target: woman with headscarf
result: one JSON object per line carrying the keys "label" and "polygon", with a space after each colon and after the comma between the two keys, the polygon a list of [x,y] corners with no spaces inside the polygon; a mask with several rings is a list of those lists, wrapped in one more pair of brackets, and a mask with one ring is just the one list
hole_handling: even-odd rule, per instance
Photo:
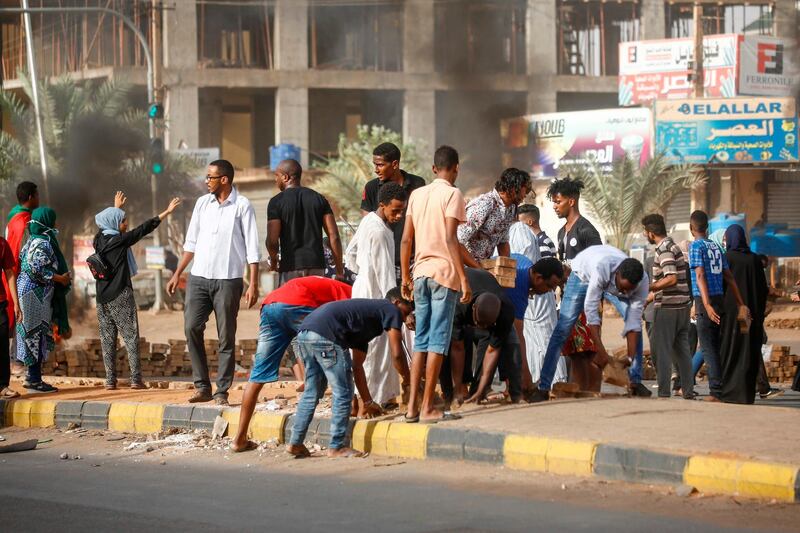
{"label": "woman with headscarf", "polygon": [[106,375],[105,389],[114,390],[117,384],[116,367],[117,335],[121,335],[127,349],[131,376],[130,385],[132,389],[145,389],[140,368],[138,314],[132,286],[131,277],[136,275],[137,267],[131,247],[158,227],[163,219],[170,215],[181,202],[175,197],[164,212],[146,221],[134,229],[128,232],[128,222],[125,211],[120,208],[126,203],[126,196],[119,190],[115,196],[115,206],[106,208],[94,217],[99,230],[94,239],[95,252],[102,257],[109,269],[110,275],[107,279],[97,280],[96,301],[102,352]]}
{"label": "woman with headscarf", "polygon": [[737,303],[731,291],[726,290],[724,304],[726,312],[722,318],[721,329],[721,366],[722,388],[720,399],[725,402],[748,404],[754,403],[756,391],[756,382],[760,366],[761,350],[764,334],[764,322],[768,291],[763,265],[759,257],[750,250],[743,227],[737,224],[726,229],[725,238],[726,255],[730,268],[745,304],[749,309],[752,321],[746,332],[742,333],[737,317]]}
{"label": "woman with headscarf", "polygon": [[55,228],[56,214],[50,207],[39,207],[33,210],[28,227],[30,237],[20,253],[20,273],[17,283],[18,296],[23,318],[17,325],[17,359],[27,367],[27,376],[23,386],[30,392],[37,393],[54,392],[58,390],[42,380],[42,364],[55,345],[54,333],[67,339],[71,334],[67,313],[66,295],[71,285],[71,275],[57,239],[58,232]]}

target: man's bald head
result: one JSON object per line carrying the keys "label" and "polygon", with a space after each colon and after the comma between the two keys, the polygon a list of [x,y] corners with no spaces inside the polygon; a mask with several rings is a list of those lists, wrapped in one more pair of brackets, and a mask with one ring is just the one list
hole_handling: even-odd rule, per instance
{"label": "man's bald head", "polygon": [[475,300],[473,307],[473,319],[476,327],[483,329],[488,329],[496,323],[501,309],[501,301],[499,297],[494,294],[488,293],[481,293]]}
{"label": "man's bald head", "polygon": [[302,167],[299,162],[293,159],[287,159],[280,162],[276,171],[284,175],[288,178],[293,181],[295,180],[300,181],[302,174]]}

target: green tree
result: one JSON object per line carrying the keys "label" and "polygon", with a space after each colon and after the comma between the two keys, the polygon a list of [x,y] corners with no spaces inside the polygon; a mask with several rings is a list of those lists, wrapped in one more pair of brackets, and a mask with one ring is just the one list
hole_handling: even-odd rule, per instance
{"label": "green tree", "polygon": [[313,164],[314,168],[324,173],[314,184],[314,189],[338,206],[344,217],[358,217],[363,190],[366,183],[375,176],[372,161],[372,152],[375,147],[384,142],[391,142],[399,147],[402,155],[401,165],[404,170],[428,179],[430,171],[420,157],[418,147],[412,142],[404,142],[400,134],[381,126],[358,125],[356,139],[349,139],[342,133],[339,138],[336,156]]}
{"label": "green tree", "polygon": [[661,152],[640,167],[626,155],[614,161],[610,172],[604,169],[602,164],[595,160],[586,165],[569,165],[560,169],[561,174],[581,179],[585,185],[582,197],[588,204],[595,216],[609,232],[608,239],[610,244],[621,249],[626,249],[627,241],[631,233],[638,230],[641,218],[649,213],[658,212],[663,213],[670,202],[678,193],[688,189],[693,189],[707,180],[702,168],[692,165],[672,165]]}
{"label": "green tree", "polygon": [[[58,214],[58,223],[65,248],[71,248],[71,234],[94,229],[94,213],[113,203],[113,195],[116,190],[124,190],[129,198],[128,209],[141,214],[140,220],[150,215],[151,205],[149,164],[147,157],[149,145],[147,117],[144,110],[134,104],[130,87],[112,81],[78,83],[65,77],[49,83],[40,82],[39,87],[41,113],[46,150],[50,204]],[[31,81],[23,72],[19,74],[27,102],[11,91],[0,91],[0,104],[10,121],[9,131],[0,131],[0,183],[6,208],[15,203],[14,189],[18,181],[29,180],[38,183],[42,192],[38,136],[31,99]],[[159,190],[166,206],[166,197],[187,193],[198,170],[196,163],[189,158],[166,152],[164,173],[159,176]]]}

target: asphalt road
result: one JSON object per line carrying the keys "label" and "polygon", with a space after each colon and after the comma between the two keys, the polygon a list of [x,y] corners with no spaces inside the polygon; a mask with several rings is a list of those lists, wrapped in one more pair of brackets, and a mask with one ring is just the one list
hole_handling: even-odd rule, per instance
{"label": "asphalt road", "polygon": [[[470,467],[462,463],[397,461],[376,458],[340,460],[321,458],[293,461],[277,448],[271,456],[259,456],[253,452],[234,456],[219,450],[170,454],[158,449],[150,453],[123,452],[123,442],[105,442],[106,436],[69,441],[63,434],[52,434],[56,441],[31,452],[0,455],[0,523],[4,531],[112,531],[119,532],[153,530],[186,531],[267,531],[427,532],[528,531],[699,532],[752,531],[734,528],[756,515],[755,524],[797,524],[794,506],[772,507],[720,499],[706,517],[702,511],[702,501],[683,499],[665,492],[656,493],[584,480],[538,476],[507,472],[495,467]],[[61,452],[83,453],[81,460],[60,460]],[[26,432],[5,433],[11,442],[32,434]],[[772,522],[766,513],[780,512],[780,521]],[[48,434],[33,434],[44,439]]]}

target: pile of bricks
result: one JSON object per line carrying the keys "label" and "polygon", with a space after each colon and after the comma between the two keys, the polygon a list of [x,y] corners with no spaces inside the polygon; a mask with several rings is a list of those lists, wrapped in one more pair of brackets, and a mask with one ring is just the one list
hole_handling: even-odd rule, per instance
{"label": "pile of bricks", "polygon": [[798,370],[798,366],[800,363],[800,356],[790,354],[790,347],[786,346],[773,346],[771,357],[769,362],[765,362],[765,366],[768,379],[773,382],[783,382],[792,381]]}
{"label": "pile of bricks", "polygon": [[481,266],[494,275],[501,287],[508,288],[514,288],[516,281],[516,260],[503,256],[481,261]]}
{"label": "pile of bricks", "polygon": [[[47,375],[77,377],[105,377],[105,367],[103,361],[100,339],[89,338],[77,343],[72,343],[68,346],[59,346],[45,364],[44,370]],[[143,377],[191,377],[192,367],[185,339],[171,339],[166,343],[150,343],[142,336],[139,343],[139,352]],[[242,339],[235,347],[235,362],[245,370],[251,369],[257,346],[257,339]],[[120,342],[115,359],[117,375],[120,379],[130,377],[127,349]],[[219,344],[217,340],[210,339],[205,341],[210,373],[216,373],[218,369]]]}

